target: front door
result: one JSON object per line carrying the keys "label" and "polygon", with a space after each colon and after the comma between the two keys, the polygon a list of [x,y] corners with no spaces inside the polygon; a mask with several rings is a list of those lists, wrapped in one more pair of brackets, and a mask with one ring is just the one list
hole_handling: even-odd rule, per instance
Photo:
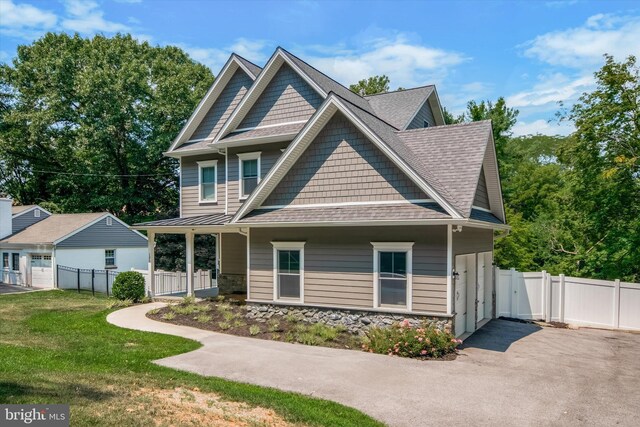
{"label": "front door", "polygon": [[460,255],[455,257],[455,291],[454,295],[455,301],[454,307],[455,311],[455,335],[458,336],[462,335],[466,331],[467,315],[467,255]]}

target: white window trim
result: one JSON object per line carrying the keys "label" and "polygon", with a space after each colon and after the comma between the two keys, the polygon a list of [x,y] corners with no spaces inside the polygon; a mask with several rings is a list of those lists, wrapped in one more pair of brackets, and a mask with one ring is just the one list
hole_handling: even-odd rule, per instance
{"label": "white window trim", "polygon": [[[104,254],[105,268],[115,268],[117,265],[117,253],[116,249],[110,249],[108,248],[104,250]],[[107,256],[107,251],[113,251],[113,264],[107,264],[106,260]]]}
{"label": "white window trim", "polygon": [[[276,242],[272,241],[271,243],[273,247],[273,300],[286,302],[299,301],[299,303],[304,303],[304,247],[306,242]],[[300,296],[299,300],[290,298],[279,298],[278,295],[278,250],[300,250]]]}
{"label": "white window trim", "polygon": [[111,226],[113,225],[113,221],[111,217],[109,216],[107,216],[105,222],[107,226]]}
{"label": "white window trim", "polygon": [[243,195],[243,162],[247,160],[257,160],[257,184],[259,184],[261,180],[261,152],[250,152],[248,153],[238,153],[238,180],[239,184],[238,189],[239,200],[246,200],[250,195]]}
{"label": "white window trim", "polygon": [[413,263],[412,250],[414,242],[370,242],[373,247],[373,287],[374,291],[373,300],[373,308],[379,308],[400,307],[402,306],[396,306],[380,305],[379,261],[379,252],[385,252],[389,251],[394,252],[407,252],[407,300],[406,309],[412,312],[412,267]]}
{"label": "white window trim", "polygon": [[[218,196],[217,181],[218,170],[217,166],[218,160],[210,160],[208,161],[201,161],[197,162],[198,166],[198,197],[199,203],[203,204],[212,203],[217,203],[217,194]],[[202,169],[206,167],[215,167],[214,180],[214,198],[205,200],[202,199]]]}

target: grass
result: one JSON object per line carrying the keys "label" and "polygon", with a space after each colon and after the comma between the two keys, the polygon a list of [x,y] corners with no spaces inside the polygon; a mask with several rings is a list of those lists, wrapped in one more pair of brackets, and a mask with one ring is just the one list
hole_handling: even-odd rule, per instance
{"label": "grass", "polygon": [[[178,371],[153,364],[154,360],[194,350],[200,346],[197,342],[171,336],[122,329],[106,323],[109,301],[105,298],[65,291],[51,291],[0,296],[0,403],[66,403],[71,405],[71,425],[194,425],[211,399],[246,403],[249,407],[268,408],[290,423],[314,426],[376,426],[381,424],[358,411],[333,402],[281,391]],[[183,390],[182,399],[174,398],[177,390]]]}

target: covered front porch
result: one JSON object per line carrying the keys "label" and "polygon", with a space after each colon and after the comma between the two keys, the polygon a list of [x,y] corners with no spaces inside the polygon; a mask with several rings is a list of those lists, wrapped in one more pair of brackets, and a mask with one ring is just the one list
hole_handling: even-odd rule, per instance
{"label": "covered front porch", "polygon": [[[148,253],[149,259],[147,271],[142,272],[146,279],[148,297],[175,297],[194,296],[200,298],[214,297],[220,294],[242,293],[246,295],[247,237],[248,229],[228,226],[231,216],[220,214],[161,220],[136,224],[131,227],[136,230],[146,231],[148,239]],[[165,271],[157,269],[156,262],[157,237],[163,234],[183,235],[185,240],[185,256],[184,271]],[[210,235],[214,237],[215,253],[215,260],[211,269],[196,269],[195,257],[196,253],[196,235]]]}

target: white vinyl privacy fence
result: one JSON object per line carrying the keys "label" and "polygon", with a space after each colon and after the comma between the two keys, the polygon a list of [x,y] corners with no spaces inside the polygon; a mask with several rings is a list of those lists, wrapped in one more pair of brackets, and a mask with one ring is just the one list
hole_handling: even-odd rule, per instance
{"label": "white vinyl privacy fence", "polygon": [[587,326],[640,331],[640,284],[618,281],[609,281],[569,277],[563,275],[553,276],[545,272],[519,272],[514,269],[502,270],[496,268],[496,316],[524,319],[538,319],[548,321],[556,321],[579,326]]}
{"label": "white vinyl privacy fence", "polygon": [[[159,270],[154,270],[156,295],[166,295],[186,292],[187,288],[187,276],[186,272],[175,272]],[[217,286],[212,279],[211,270],[198,270],[194,272],[194,290],[207,289]],[[147,270],[139,270],[131,269],[140,273],[144,276],[147,289],[149,289],[150,285],[149,275]]]}

